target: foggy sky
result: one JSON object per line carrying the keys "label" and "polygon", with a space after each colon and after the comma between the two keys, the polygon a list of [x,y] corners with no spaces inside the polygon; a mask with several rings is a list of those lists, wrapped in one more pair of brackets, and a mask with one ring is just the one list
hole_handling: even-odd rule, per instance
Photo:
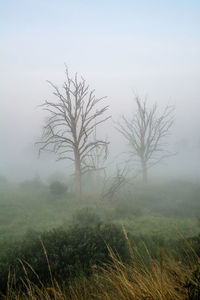
{"label": "foggy sky", "polygon": [[[123,114],[130,116],[134,110],[134,92],[142,97],[147,96],[149,105],[156,101],[161,108],[168,104],[175,106],[175,123],[170,140],[170,144],[179,151],[178,155],[162,166],[163,170],[180,173],[200,174],[200,133],[199,128],[200,104],[200,87],[199,83],[200,73],[200,1],[127,1],[74,1],[60,0],[56,1],[46,0],[14,1],[9,0],[0,2],[0,25],[1,45],[0,49],[1,65],[0,114],[0,174],[13,178],[22,178],[38,174],[47,174],[57,170],[65,170],[71,166],[68,162],[56,163],[55,156],[43,155],[39,160],[34,144],[40,135],[45,114],[37,107],[46,99],[53,100],[52,90],[45,80],[50,80],[61,87],[65,79],[64,70],[64,62],[68,65],[71,74],[77,72],[87,80],[92,89],[96,88],[96,97],[107,96],[105,104],[110,104],[110,113],[115,121]],[[110,121],[105,134],[111,142],[110,154],[117,155],[116,149],[123,151],[126,143],[114,129]]]}

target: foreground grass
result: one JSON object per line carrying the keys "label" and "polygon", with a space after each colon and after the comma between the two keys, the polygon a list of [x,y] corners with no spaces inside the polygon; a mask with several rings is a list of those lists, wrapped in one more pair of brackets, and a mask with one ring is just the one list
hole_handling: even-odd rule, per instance
{"label": "foreground grass", "polygon": [[190,264],[186,265],[176,261],[171,258],[164,258],[161,251],[157,260],[152,260],[149,255],[149,264],[144,264],[142,260],[136,262],[132,251],[130,247],[131,261],[129,265],[125,264],[117,257],[113,253],[110,248],[110,254],[112,257],[112,263],[99,268],[95,266],[91,278],[81,277],[80,279],[70,283],[66,288],[65,284],[59,286],[51,277],[51,286],[46,287],[42,285],[38,276],[38,285],[32,283],[27,276],[23,284],[25,290],[19,291],[12,289],[12,278],[9,278],[8,288],[8,292],[6,296],[2,295],[2,299],[12,300],[39,299],[55,299],[59,300],[63,299],[84,300],[100,299],[108,300],[119,299],[123,300],[132,299],[136,300],[143,299],[161,300],[178,299],[182,300],[191,299],[199,299],[199,283],[195,281],[193,268]]}

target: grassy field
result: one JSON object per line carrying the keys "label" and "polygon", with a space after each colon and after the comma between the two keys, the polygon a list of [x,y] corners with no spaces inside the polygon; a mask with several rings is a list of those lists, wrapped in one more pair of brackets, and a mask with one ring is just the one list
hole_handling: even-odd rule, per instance
{"label": "grassy field", "polygon": [[41,189],[26,188],[18,186],[6,186],[1,188],[0,193],[0,242],[6,239],[16,238],[21,236],[29,230],[43,231],[71,223],[76,212],[86,208],[90,209],[93,213],[98,214],[103,221],[109,221],[122,224],[135,235],[161,235],[171,238],[176,238],[181,234],[186,237],[196,235],[199,231],[198,222],[200,203],[199,187],[195,184],[187,183],[174,186],[172,183],[169,188],[169,184],[157,186],[153,185],[147,188],[137,187],[131,191],[123,191],[112,201],[107,200],[101,201],[97,195],[91,194],[86,195],[81,199],[75,199],[73,195],[67,194],[58,197],[52,196],[47,186],[39,188]]}
{"label": "grassy field", "polygon": [[[198,259],[194,251],[186,250],[192,258],[184,256],[185,261],[184,265],[180,265],[178,257],[180,244],[189,250],[190,246],[189,238],[198,236],[199,232],[200,191],[199,184],[192,182],[173,182],[152,183],[145,187],[136,183],[131,189],[126,187],[111,199],[103,199],[94,192],[85,194],[81,199],[77,199],[69,192],[59,196],[52,195],[48,185],[41,185],[37,187],[29,185],[12,185],[6,184],[0,188],[0,260],[12,245],[27,236],[33,231],[39,233],[57,228],[68,229],[75,224],[79,224],[90,226],[95,222],[116,224],[124,227],[130,238],[132,263],[124,265],[112,254],[114,269],[109,264],[95,270],[90,278],[83,276],[79,281],[70,283],[70,287],[67,294],[65,288],[53,281],[51,288],[56,299],[115,299],[120,292],[120,299],[199,299],[197,298],[188,298],[188,292],[183,285],[193,277],[194,267],[198,270]],[[52,295],[45,287],[34,288],[29,281],[28,290],[29,298],[22,296],[21,291],[16,292],[11,289],[6,299],[50,299]],[[133,255],[136,266],[133,270]],[[159,253],[165,253],[164,260]],[[141,282],[146,282],[145,287]],[[51,250],[46,248],[47,253]],[[165,284],[161,283],[165,279]],[[39,293],[36,297],[35,293]]]}

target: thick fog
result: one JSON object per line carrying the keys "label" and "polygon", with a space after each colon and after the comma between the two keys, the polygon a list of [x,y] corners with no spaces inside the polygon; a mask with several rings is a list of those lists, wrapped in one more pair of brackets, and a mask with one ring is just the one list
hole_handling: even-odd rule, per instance
{"label": "thick fog", "polygon": [[199,112],[200,88],[199,82],[200,70],[200,22],[199,18],[200,6],[199,1],[51,1],[43,0],[27,1],[0,1],[0,27],[1,41],[0,54],[1,58],[0,121],[0,174],[12,180],[17,181],[38,175],[45,178],[56,172],[70,175],[73,171],[72,164],[68,161],[57,162],[54,154],[44,153],[38,158],[38,148],[33,145],[40,138],[46,114],[39,106],[46,100],[56,100],[52,89],[45,80],[49,80],[61,87],[65,79],[65,62],[71,75],[77,73],[85,78],[98,97],[107,96],[104,103],[110,106],[108,114],[112,116],[111,120],[99,127],[97,134],[109,140],[109,160],[108,165],[119,165],[123,160],[123,153],[128,151],[127,143],[115,128],[115,124],[123,114],[129,119],[135,112],[134,96],[138,95],[142,98],[147,98],[147,104],[151,107],[156,101],[161,112],[166,105],[171,105],[175,107],[174,113],[175,119],[168,142],[168,146],[175,155],[171,157],[155,168],[149,171],[155,176],[170,176],[200,178],[200,151]]}

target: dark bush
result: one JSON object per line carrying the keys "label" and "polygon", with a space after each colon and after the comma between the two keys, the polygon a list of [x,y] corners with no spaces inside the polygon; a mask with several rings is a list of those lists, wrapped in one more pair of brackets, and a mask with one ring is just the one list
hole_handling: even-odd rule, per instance
{"label": "dark bush", "polygon": [[15,273],[16,281],[16,286],[19,287],[26,275],[20,262],[19,259],[24,263],[30,280],[34,282],[38,283],[38,279],[31,270],[26,263],[30,264],[41,280],[45,284],[50,284],[50,276],[45,252],[42,246],[41,241],[44,245],[47,253],[51,268],[53,278],[60,282],[66,281],[80,275],[82,273],[89,275],[92,269],[92,266],[97,265],[111,261],[111,259],[107,244],[124,259],[128,256],[127,248],[123,233],[120,227],[110,224],[98,225],[100,226],[90,227],[87,226],[83,227],[75,226],[66,231],[59,229],[44,233],[38,238],[37,234],[32,234],[22,242],[14,247],[9,253],[7,253],[5,258],[0,261],[0,286],[4,291],[6,287],[9,269],[11,270],[11,274]]}
{"label": "dark bush", "polygon": [[64,184],[58,181],[53,181],[50,185],[50,191],[52,195],[56,196],[60,196],[64,195],[67,191],[67,186]]}

